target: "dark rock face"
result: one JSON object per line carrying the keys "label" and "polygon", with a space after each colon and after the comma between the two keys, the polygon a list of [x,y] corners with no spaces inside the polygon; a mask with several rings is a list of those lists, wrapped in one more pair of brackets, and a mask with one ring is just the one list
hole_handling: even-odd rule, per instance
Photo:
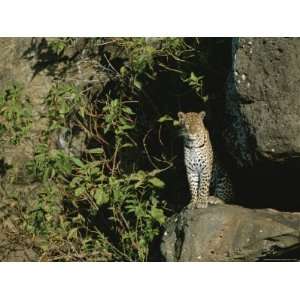
{"label": "dark rock face", "polygon": [[269,209],[254,210],[236,206],[223,205],[211,206],[206,209],[187,209],[174,216],[168,221],[161,246],[161,251],[166,261],[254,261],[268,259],[285,258],[290,257],[291,250],[300,252],[300,213],[284,213]]}
{"label": "dark rock face", "polygon": [[288,160],[300,157],[300,54],[300,38],[240,38],[233,40],[233,66],[229,77],[226,104],[226,123],[225,137],[228,150],[235,159],[238,165],[244,167],[253,165],[259,161],[270,161],[275,162]]}
{"label": "dark rock face", "polygon": [[286,211],[299,211],[299,192],[297,180],[300,168],[300,38],[240,38],[233,40],[233,65],[229,74],[224,115],[224,138],[227,149],[237,166],[235,177],[236,181],[235,188],[239,204],[248,207],[221,205],[195,210],[186,209],[170,218],[163,236],[161,251],[166,261],[256,261],[295,258],[299,260],[300,254],[300,213],[282,212],[265,208],[271,207]]}

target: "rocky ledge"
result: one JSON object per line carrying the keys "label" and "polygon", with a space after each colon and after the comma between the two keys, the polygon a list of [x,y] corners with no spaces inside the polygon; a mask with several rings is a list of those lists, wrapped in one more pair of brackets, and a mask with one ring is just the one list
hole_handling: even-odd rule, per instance
{"label": "rocky ledge", "polygon": [[215,206],[211,206],[206,209],[191,209],[187,208],[178,214],[172,216],[169,220],[162,238],[161,253],[166,261],[252,261],[292,259],[296,252],[300,254],[300,213],[281,212],[271,209],[250,209],[233,205],[219,205]]}

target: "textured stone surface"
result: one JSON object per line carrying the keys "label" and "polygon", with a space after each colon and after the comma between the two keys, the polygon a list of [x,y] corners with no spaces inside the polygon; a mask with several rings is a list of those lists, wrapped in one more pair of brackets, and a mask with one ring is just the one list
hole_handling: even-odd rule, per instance
{"label": "textured stone surface", "polygon": [[[30,61],[24,57],[24,53],[30,48],[31,42],[31,38],[0,38],[0,92],[8,88],[13,84],[21,85],[24,89],[22,92],[22,97],[28,97],[29,100],[33,107],[33,113],[35,126],[33,126],[30,135],[32,140],[38,139],[40,132],[47,127],[47,120],[41,116],[46,111],[42,101],[48,93],[52,83],[51,77],[47,76],[42,72],[34,76],[34,70],[31,68],[35,61]],[[17,168],[22,165],[26,159],[32,155],[33,151],[33,142],[25,142],[18,145],[10,145],[9,143],[1,144],[0,147],[1,152],[0,157],[4,159],[6,164],[13,165]]]}
{"label": "textured stone surface", "polygon": [[211,206],[206,209],[186,209],[169,220],[164,233],[161,248],[162,255],[168,261],[253,261],[267,259],[289,258],[290,249],[297,250],[300,255],[300,213],[292,213],[280,212],[269,209],[254,210],[236,206],[222,205]]}
{"label": "textured stone surface", "polygon": [[226,124],[225,137],[229,151],[240,166],[247,166],[252,165],[259,161],[283,161],[300,157],[300,54],[300,38],[240,38],[233,40],[233,66],[229,77],[226,104]]}

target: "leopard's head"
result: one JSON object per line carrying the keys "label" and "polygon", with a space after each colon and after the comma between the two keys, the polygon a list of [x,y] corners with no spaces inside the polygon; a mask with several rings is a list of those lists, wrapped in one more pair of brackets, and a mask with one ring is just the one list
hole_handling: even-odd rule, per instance
{"label": "leopard's head", "polygon": [[179,123],[182,129],[182,134],[184,137],[186,143],[195,143],[199,144],[199,146],[203,145],[206,141],[207,137],[207,131],[204,124],[203,120],[205,116],[205,112],[203,111],[198,113],[196,112],[187,112],[189,113],[178,112],[178,115]]}

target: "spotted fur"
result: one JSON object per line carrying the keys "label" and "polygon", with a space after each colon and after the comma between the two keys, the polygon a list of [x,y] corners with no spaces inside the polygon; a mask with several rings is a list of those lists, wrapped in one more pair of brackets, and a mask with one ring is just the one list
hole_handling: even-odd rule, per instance
{"label": "spotted fur", "polygon": [[219,198],[225,201],[231,200],[233,196],[232,185],[230,179],[224,170],[217,161],[214,154],[208,131],[203,122],[205,116],[205,112],[196,113],[194,112],[185,113],[179,112],[178,114],[179,122],[182,128],[182,133],[184,137],[184,156],[187,175],[191,196],[191,206],[199,208],[206,208],[208,203],[217,204]]}

